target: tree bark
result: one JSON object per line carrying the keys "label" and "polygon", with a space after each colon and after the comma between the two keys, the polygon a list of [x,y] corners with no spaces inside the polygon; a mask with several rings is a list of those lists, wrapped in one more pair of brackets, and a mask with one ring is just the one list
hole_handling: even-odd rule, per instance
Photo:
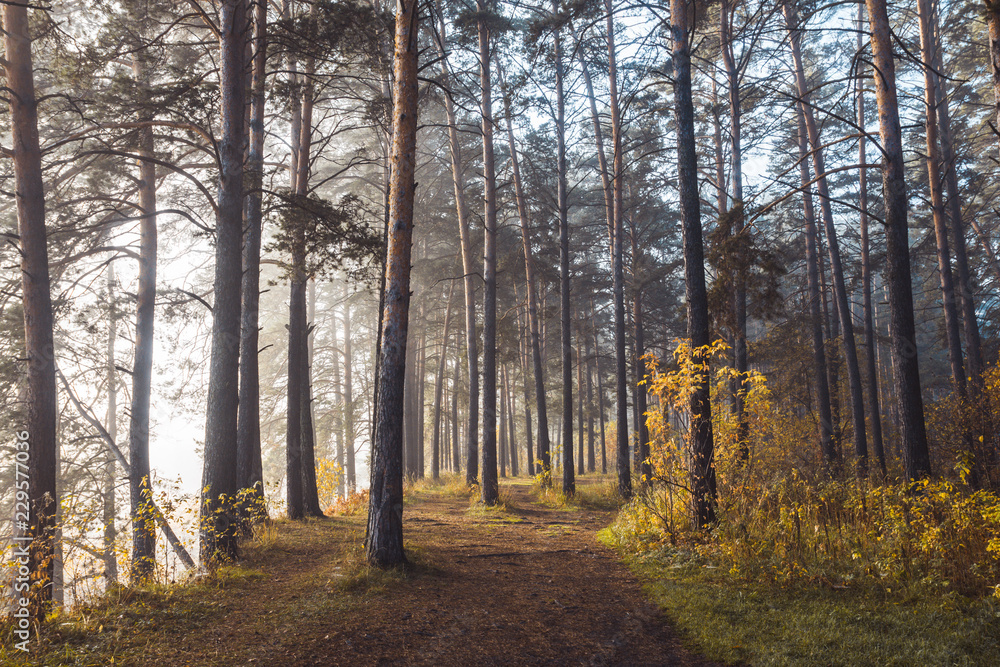
{"label": "tree bark", "polygon": [[302,388],[301,418],[303,506],[306,513],[315,517],[324,517],[319,501],[316,475],[315,442],[311,384],[311,372],[313,352],[313,344],[312,333],[315,326],[315,281],[310,278],[307,288],[307,324],[303,342],[305,349],[303,353]]}
{"label": "tree bark", "polygon": [[[677,127],[678,179],[684,235],[685,280],[687,299],[688,336],[695,354],[710,343],[708,309],[700,210],[693,104],[692,99],[689,15],[693,13],[693,6],[689,0],[671,0],[675,107]],[[692,507],[695,523],[699,529],[715,522],[716,481],[711,416],[709,358],[701,357],[705,367],[702,379],[693,392],[690,400],[691,420],[691,473]]]}
{"label": "tree bark", "polygon": [[989,50],[992,74],[994,96],[995,102],[994,120],[992,124],[994,131],[997,135],[1000,143],[1000,0],[985,0],[986,18],[989,36]]}
{"label": "tree bark", "polygon": [[907,219],[907,197],[892,45],[892,37],[885,0],[866,0],[870,23],[875,85],[883,154],[883,191],[887,253],[885,275],[889,294],[891,345],[896,372],[894,377],[898,399],[905,476],[910,480],[929,476],[931,471],[923,409],[915,331],[909,255]]}
{"label": "tree bark", "polygon": [[[516,477],[519,475],[519,460],[516,436],[516,423],[514,419],[514,401],[513,382],[506,368],[503,375],[504,379],[504,390],[506,394],[507,413],[508,423],[508,450],[510,457],[510,464],[511,476]],[[530,417],[528,423],[530,430]]]}
{"label": "tree bark", "polygon": [[[601,358],[597,328],[595,325],[593,331],[595,362],[595,369],[597,377],[598,408],[601,442],[602,474],[607,474],[607,459],[606,432],[603,381],[600,362]],[[596,323],[596,311],[593,298],[591,298],[591,311],[594,315]]]}
{"label": "tree bark", "polygon": [[402,418],[403,388],[410,293],[410,260],[413,225],[414,173],[416,159],[418,30],[419,22],[417,3],[397,0],[395,27],[393,105],[392,178],[390,182],[390,224],[385,283],[386,287],[379,381],[380,389],[375,446],[373,451],[369,510],[365,545],[367,562],[380,567],[397,566],[406,562],[403,546],[402,515],[403,510],[402,479]]}
{"label": "tree bark", "polygon": [[[114,455],[106,451],[105,458],[102,501],[103,545],[104,578],[106,591],[118,583],[118,568],[115,544],[117,536],[116,521],[116,498],[115,487],[116,475]],[[107,283],[109,325],[107,347],[106,381],[108,394],[108,404],[106,421],[109,434],[113,440],[117,440],[117,386],[115,345],[117,336],[117,311],[114,297],[116,288],[114,260],[108,262]]]}
{"label": "tree bark", "polygon": [[353,494],[357,491],[356,465],[354,403],[353,382],[353,360],[351,306],[349,299],[345,297],[343,320],[344,329],[343,360],[343,398],[344,426],[343,445],[345,457],[347,493]]}
{"label": "tree bark", "polygon": [[[28,596],[32,614],[42,620],[49,610],[52,597],[53,555],[56,511],[58,504],[56,485],[57,467],[55,374],[52,309],[45,222],[45,205],[29,25],[26,5],[4,4],[2,8],[6,84],[10,116],[16,204],[21,257],[21,280],[27,366],[25,429],[18,432],[16,450],[27,452],[27,501],[16,500],[13,538],[18,547],[29,545],[32,585]],[[23,464],[15,466],[17,492],[24,490]]]}

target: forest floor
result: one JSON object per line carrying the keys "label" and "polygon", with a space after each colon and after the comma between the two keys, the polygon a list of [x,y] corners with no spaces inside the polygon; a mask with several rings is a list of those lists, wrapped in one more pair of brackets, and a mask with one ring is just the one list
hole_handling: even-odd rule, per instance
{"label": "forest floor", "polygon": [[28,656],[0,652],[0,662],[17,658],[13,664],[78,665],[256,665],[285,667],[311,665],[712,665],[686,648],[616,555],[597,541],[596,532],[613,521],[615,506],[600,493],[602,481],[591,476],[578,479],[580,492],[572,505],[538,496],[527,479],[501,481],[501,508],[488,508],[471,502],[458,485],[420,485],[408,492],[404,514],[404,533],[410,566],[403,571],[381,571],[364,566],[361,548],[365,513],[299,522],[275,521],[247,548],[240,564],[191,584],[140,590],[122,588],[118,597],[49,622]]}

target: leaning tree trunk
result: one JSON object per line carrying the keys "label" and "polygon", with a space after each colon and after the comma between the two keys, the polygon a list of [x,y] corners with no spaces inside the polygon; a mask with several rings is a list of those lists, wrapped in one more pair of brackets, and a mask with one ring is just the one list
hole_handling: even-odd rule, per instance
{"label": "leaning tree trunk", "polygon": [[616,55],[614,36],[614,26],[611,0],[605,0],[607,19],[608,64],[609,68],[609,92],[613,153],[612,181],[613,199],[612,270],[616,364],[616,447],[618,475],[618,493],[624,500],[632,496],[632,486],[629,454],[627,377],[623,255],[624,251],[623,216],[623,190],[624,164],[622,150],[621,121],[618,101]]}
{"label": "leaning tree trunk", "polygon": [[868,454],[864,408],[864,398],[854,333],[853,318],[848,298],[834,222],[819,131],[809,101],[809,91],[805,76],[800,46],[801,28],[795,6],[790,2],[783,5],[794,64],[796,81],[801,105],[812,150],[811,154],[817,181],[817,186],[827,239],[827,246],[840,326],[842,330],[842,341],[851,397],[853,434],[859,474],[866,475],[868,470]]}
{"label": "leaning tree trunk", "polygon": [[254,20],[249,149],[246,162],[247,176],[246,206],[244,216],[243,270],[241,287],[242,299],[242,312],[239,375],[239,396],[237,434],[237,469],[238,487],[245,496],[242,501],[249,506],[248,518],[252,521],[263,519],[266,513],[263,488],[259,406],[260,400],[258,349],[259,337],[260,258],[263,215],[262,211],[264,140],[265,133],[264,120],[265,105],[267,4],[265,0],[254,0]]}
{"label": "leaning tree trunk", "polygon": [[797,133],[800,179],[802,186],[804,213],[804,236],[806,252],[807,278],[807,289],[811,332],[813,347],[813,373],[816,386],[816,404],[819,420],[820,451],[825,465],[832,468],[837,462],[837,452],[833,442],[833,421],[824,334],[818,245],[810,175],[808,163],[808,139],[801,105],[796,105]]}
{"label": "leaning tree trunk", "polygon": [[[156,168],[154,162],[154,139],[151,126],[139,130],[138,162],[139,172],[140,250],[138,284],[136,296],[136,321],[135,348],[132,376],[132,395],[129,436],[130,485],[130,513],[132,525],[132,581],[137,584],[146,580],[154,573],[156,539],[153,515],[150,505],[152,498],[150,475],[149,440],[150,398],[151,392],[156,288],[157,228]],[[133,59],[134,78],[143,95],[148,97],[148,75],[142,57],[138,55]],[[150,120],[151,110],[147,110],[145,120]]]}
{"label": "leaning tree trunk", "polygon": [[[879,398],[879,380],[876,362],[877,340],[875,336],[872,299],[871,265],[870,254],[868,203],[866,156],[867,135],[865,131],[866,118],[863,71],[860,62],[856,80],[857,111],[858,125],[862,134],[859,140],[859,191],[862,280],[864,334],[867,345],[868,403],[871,422],[872,444],[882,479],[886,477],[887,473],[882,432],[881,410]],[[860,54],[863,49],[863,6],[858,6],[858,20],[857,49]]]}
{"label": "leaning tree trunk", "polygon": [[[541,463],[544,483],[551,484],[550,471],[550,445],[544,369],[542,361],[539,327],[537,292],[535,281],[535,266],[529,231],[530,227],[527,205],[523,189],[519,166],[519,160],[512,127],[512,117],[509,98],[505,93],[504,98],[509,150],[510,150],[512,171],[525,260],[525,279],[526,283],[528,320],[538,423],[538,458]],[[534,461],[529,460],[529,471],[533,475]]]}
{"label": "leaning tree trunk", "polygon": [[217,211],[216,242],[215,294],[209,379],[201,502],[201,559],[203,564],[237,557],[237,523],[233,503],[236,493],[238,382],[241,313],[243,166],[246,14],[244,0],[223,0],[220,12],[220,79],[222,130],[219,148],[220,178]]}
{"label": "leaning tree trunk", "polygon": [[883,191],[887,253],[885,273],[889,296],[891,345],[895,370],[894,378],[898,400],[905,476],[910,480],[929,476],[931,471],[924,416],[916,341],[909,255],[905,169],[897,97],[892,35],[887,13],[886,0],[866,0],[870,25],[874,76],[883,154]]}
{"label": "leaning tree trunk", "polygon": [[57,463],[55,366],[53,351],[53,320],[45,223],[45,207],[29,27],[26,4],[4,4],[2,8],[5,58],[3,62],[10,111],[11,139],[21,260],[21,272],[27,368],[25,429],[17,433],[16,450],[27,452],[27,462],[16,459],[14,481],[22,483],[27,472],[27,499],[15,501],[14,553],[20,555],[28,545],[32,585],[26,597],[36,618],[43,619],[51,606],[55,523],[58,500],[56,488]]}
{"label": "leaning tree trunk", "polygon": [[417,120],[418,3],[396,0],[393,101],[392,178],[390,182],[390,223],[385,282],[386,287],[381,354],[382,361],[379,374],[380,396],[378,405],[375,447],[372,454],[372,472],[365,549],[368,562],[379,567],[396,566],[406,562],[403,546],[402,517],[403,506],[402,443],[403,388],[410,293],[410,262],[413,225],[414,178]]}
{"label": "leaning tree trunk", "polygon": [[684,251],[688,330],[693,355],[705,364],[701,382],[697,383],[690,400],[691,420],[691,486],[694,521],[699,528],[706,527],[715,521],[716,482],[711,415],[709,359],[698,354],[710,344],[708,308],[700,211],[693,103],[692,98],[689,14],[693,14],[693,4],[688,0],[671,0],[675,105],[677,123],[678,179],[684,234]]}

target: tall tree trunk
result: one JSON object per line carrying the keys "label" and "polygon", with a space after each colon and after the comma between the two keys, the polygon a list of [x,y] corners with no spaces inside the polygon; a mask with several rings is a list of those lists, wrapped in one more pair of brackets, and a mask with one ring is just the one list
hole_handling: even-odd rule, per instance
{"label": "tall tree trunk", "polygon": [[265,513],[260,430],[259,400],[260,396],[258,346],[259,340],[260,254],[263,216],[262,212],[263,166],[267,31],[267,4],[265,0],[253,0],[254,20],[249,149],[246,166],[248,173],[244,221],[245,225],[242,261],[243,267],[241,287],[242,309],[237,436],[237,467],[238,487],[248,496],[243,500],[252,504],[250,520],[262,519]]}
{"label": "tall tree trunk", "polygon": [[452,457],[453,465],[452,472],[460,472],[459,431],[459,395],[460,361],[456,357],[455,368],[452,384]]}
{"label": "tall tree trunk", "polygon": [[245,0],[223,0],[220,12],[220,80],[222,123],[220,147],[220,178],[216,235],[215,301],[213,308],[212,346],[208,394],[201,505],[202,527],[200,543],[203,564],[237,557],[236,529],[238,524],[232,501],[237,491],[236,466],[237,462],[236,439],[237,425],[239,348],[241,321],[240,295],[242,268],[243,152],[244,128],[246,9]]}
{"label": "tall tree trunk", "polygon": [[425,401],[426,377],[426,322],[424,309],[422,304],[421,311],[421,319],[424,323],[421,332],[417,358],[416,391],[417,410],[415,414],[418,447],[417,452],[417,478],[422,479],[425,475],[425,453],[426,449],[424,440],[425,430],[426,400]]}
{"label": "tall tree trunk", "polygon": [[[479,451],[478,440],[480,387],[479,380],[478,347],[475,318],[475,271],[471,233],[465,199],[464,171],[461,155],[461,145],[453,102],[450,95],[445,95],[445,109],[448,125],[449,143],[464,276],[467,359],[469,402],[468,418],[466,428],[466,481],[471,486],[477,482],[479,471]],[[443,13],[438,7],[442,75],[446,83],[450,76],[445,48],[446,36]]]}
{"label": "tall tree trunk", "polygon": [[441,350],[439,358],[433,410],[433,433],[431,470],[433,479],[437,480],[440,476],[441,460],[441,429],[442,401],[448,339],[450,329],[452,308],[452,299],[454,291],[454,283],[451,283],[448,296],[442,338]]}
{"label": "tall tree trunk", "polygon": [[[154,139],[151,126],[139,130],[138,163],[139,174],[140,244],[139,272],[136,299],[136,326],[129,436],[130,485],[130,513],[132,526],[131,580],[140,584],[153,574],[155,567],[155,525],[151,508],[152,492],[150,479],[149,434],[150,401],[152,374],[156,286],[157,228],[156,168],[154,162]],[[148,96],[148,77],[142,57],[137,54],[132,61],[134,78],[144,96]],[[144,119],[150,120],[151,109]]]}
{"label": "tall tree trunk", "polygon": [[[697,176],[698,178],[691,77],[690,30],[689,25],[694,6],[687,0],[671,0],[675,105],[677,123],[678,179],[683,224],[688,333],[694,353],[710,344],[708,308]],[[691,421],[691,481],[693,513],[697,527],[706,527],[715,521],[716,482],[711,418],[709,358],[700,357],[705,366],[702,382],[698,383],[690,399]]]}
{"label": "tall tree trunk", "polygon": [[[110,590],[118,581],[118,568],[115,544],[117,538],[116,519],[116,500],[115,485],[116,479],[115,460],[112,452],[105,452],[105,457],[102,502],[103,544],[103,555],[105,590]],[[107,281],[108,307],[109,325],[107,347],[106,381],[108,394],[108,402],[106,422],[111,439],[117,441],[117,386],[115,346],[117,335],[117,310],[115,302],[116,281],[114,259],[108,262]]]}
{"label": "tall tree trunk", "polygon": [[808,162],[808,139],[801,105],[796,104],[796,112],[800,178],[802,185],[804,212],[804,236],[806,252],[807,278],[807,288],[813,349],[813,373],[816,386],[816,406],[819,418],[820,451],[825,465],[832,467],[836,464],[837,453],[833,443],[833,421],[823,324],[821,286],[819,266],[820,262],[810,174]]}
{"label": "tall tree trunk", "polygon": [[863,390],[854,334],[853,320],[847,294],[828,189],[821,139],[809,101],[809,91],[805,76],[800,47],[801,29],[796,7],[789,2],[784,5],[784,10],[794,64],[797,87],[812,151],[812,160],[818,181],[817,186],[827,238],[827,243],[838,315],[843,338],[842,343],[850,390],[855,451],[859,473],[866,476],[868,469],[868,454]]}
{"label": "tall tree trunk", "polygon": [[[27,365],[25,398],[26,414],[25,429],[17,433],[16,450],[27,452],[27,508],[21,500],[15,505],[14,544],[15,554],[21,554],[28,545],[32,584],[28,598],[33,616],[43,618],[51,606],[53,540],[58,499],[56,487],[57,465],[55,368],[53,350],[53,320],[45,223],[45,207],[29,27],[26,4],[4,4],[2,8],[4,49],[4,66],[9,104],[18,229],[20,239],[22,294]],[[23,485],[25,466],[19,461],[15,466],[15,483]]]}
{"label": "tall tree trunk", "polygon": [[[882,479],[887,475],[881,420],[881,409],[879,399],[879,379],[876,364],[876,352],[878,343],[875,334],[873,315],[868,206],[866,155],[866,117],[864,88],[863,65],[859,62],[856,83],[857,111],[858,125],[862,133],[859,142],[859,191],[862,279],[864,334],[867,347],[866,369],[868,376],[868,404],[871,423],[872,444]],[[858,5],[858,20],[857,49],[860,54],[863,50],[864,7]]]}
{"label": "tall tree trunk", "polygon": [[[734,57],[731,19],[734,7],[729,0],[722,0],[720,8],[720,39],[722,55],[726,73],[729,98],[730,118],[731,176],[733,188],[731,213],[733,233],[738,237],[746,233],[743,194],[742,161],[742,115],[740,93],[740,73]],[[746,381],[748,369],[747,342],[747,298],[746,277],[749,267],[745,265],[747,259],[741,257],[738,263],[735,278],[734,309],[734,355],[735,369],[738,374],[735,384],[734,399],[736,422],[737,445],[744,460],[749,456],[749,424],[745,413],[744,400],[749,388]]]}
{"label": "tall tree trunk", "polygon": [[[346,442],[346,406],[344,386],[342,382],[341,363],[340,357],[342,350],[338,343],[338,338],[336,316],[334,315],[330,336],[331,340],[330,345],[333,350],[331,362],[333,381],[334,400],[340,409],[333,409],[332,420],[333,424],[331,438],[333,439],[335,448],[336,464],[339,471],[337,496],[344,498],[349,493],[348,489],[345,456]],[[345,346],[347,338],[345,325]]]}
{"label": "tall tree trunk", "polygon": [[984,0],[989,37],[989,51],[992,73],[995,112],[992,126],[1000,142],[1000,0]]}
{"label": "tall tree trunk", "polygon": [[583,400],[584,396],[583,365],[583,345],[581,339],[583,336],[582,329],[582,322],[578,325],[577,338],[576,355],[577,379],[576,378],[577,397],[577,474],[584,475],[586,470],[585,459],[584,436],[584,407]]}
{"label": "tall tree trunk", "polygon": [[623,187],[624,165],[622,150],[621,121],[618,100],[616,56],[612,0],[605,0],[606,9],[609,77],[609,99],[611,118],[613,153],[612,181],[613,201],[612,277],[615,319],[616,383],[616,445],[619,495],[625,500],[632,496],[632,486],[629,454],[627,377],[623,255],[624,251],[623,214]]}
{"label": "tall tree trunk", "polygon": [[534,446],[532,432],[532,419],[528,365],[529,349],[531,345],[527,332],[528,307],[524,308],[524,320],[519,316],[522,311],[518,308],[519,356],[523,393],[524,391],[523,403],[525,415],[525,425],[527,468],[529,476],[535,477]]}
{"label": "tall tree trunk", "polygon": [[[606,435],[605,413],[603,383],[603,377],[601,371],[601,358],[597,328],[595,325],[593,331],[595,362],[595,369],[597,377],[598,408],[601,442],[602,474],[607,474],[607,458]],[[591,298],[590,310],[594,317],[596,323],[596,311],[593,298]]]}
{"label": "tall tree trunk", "polygon": [[355,494],[357,486],[356,471],[355,426],[353,380],[353,363],[351,305],[349,298],[345,297],[344,304],[343,324],[344,328],[343,361],[343,377],[344,381],[342,403],[344,415],[344,428],[343,445],[345,454],[347,493]]}
{"label": "tall tree trunk", "polygon": [[892,37],[885,0],[866,0],[870,23],[875,85],[883,153],[883,191],[887,254],[885,274],[889,293],[890,327],[902,440],[904,471],[908,480],[928,476],[931,472],[919,375],[918,350],[916,343],[909,257],[907,218],[907,200],[901,132],[899,119]]}
{"label": "tall tree trunk", "polygon": [[966,379],[959,328],[957,299],[951,267],[951,255],[945,211],[941,172],[941,157],[939,152],[937,114],[938,101],[936,96],[935,75],[931,68],[937,61],[931,4],[929,0],[917,0],[917,6],[920,29],[920,47],[924,68],[926,162],[936,245],[947,345],[954,386],[959,398],[964,401],[967,396]]}
{"label": "tall tree trunk", "polygon": [[506,478],[507,474],[507,461],[509,440],[508,439],[508,430],[506,393],[504,389],[504,374],[502,366],[498,372],[499,410],[499,435],[498,458],[500,473],[500,477]]}
{"label": "tall tree trunk", "polygon": [[[560,266],[560,310],[561,332],[562,387],[563,397],[562,404],[563,452],[563,469],[562,492],[570,497],[575,491],[573,456],[573,400],[570,287],[570,273],[566,154],[565,139],[565,106],[563,84],[562,50],[560,28],[554,30],[553,54],[555,62],[556,86],[556,112],[555,127],[557,142],[557,202],[559,226]],[[553,0],[552,7],[553,17],[559,17],[559,0]]]}
{"label": "tall tree trunk", "polygon": [[637,233],[634,225],[630,225],[631,230],[633,257],[633,296],[632,300],[633,312],[635,386],[634,395],[637,441],[635,445],[635,468],[640,478],[640,483],[648,483],[652,478],[651,466],[648,462],[650,451],[649,437],[646,418],[648,398],[645,380],[645,365],[644,328],[642,297],[642,286],[641,263],[643,254],[636,239]]}
{"label": "tall tree trunk", "polygon": [[390,222],[385,284],[386,288],[381,355],[382,361],[378,378],[380,396],[378,405],[375,447],[372,453],[372,468],[367,529],[365,541],[366,557],[369,563],[382,567],[401,565],[406,562],[403,546],[402,517],[403,506],[402,469],[402,421],[403,391],[410,292],[410,261],[413,225],[414,173],[416,158],[418,29],[418,3],[397,0],[395,28],[393,102],[392,178],[390,182]]}
{"label": "tall tree trunk", "polygon": [[[506,368],[504,370],[504,390],[506,394],[507,414],[509,427],[508,434],[508,451],[510,455],[510,463],[511,475],[516,478],[519,474],[519,460],[516,435],[516,423],[514,419],[514,401],[513,382]],[[527,423],[530,430],[530,417]]]}
{"label": "tall tree trunk", "polygon": [[[497,370],[496,366],[497,316],[497,298],[496,287],[497,265],[496,245],[497,233],[496,208],[496,186],[493,133],[490,40],[491,36],[486,19],[482,18],[478,24],[484,184],[484,225],[485,229],[484,264],[483,367],[483,436],[481,486],[482,501],[488,505],[494,505],[498,500],[498,489],[496,479],[497,457],[496,429],[497,423]],[[485,0],[477,0],[477,11],[483,16],[492,9]]]}
{"label": "tall tree trunk", "polygon": [[315,308],[316,302],[315,281],[310,278],[307,288],[307,324],[303,342],[305,349],[303,353],[302,390],[301,418],[302,450],[301,462],[302,466],[303,506],[306,513],[315,517],[324,517],[319,501],[316,475],[315,442],[311,384],[311,372],[313,353],[313,332],[315,325]]}
{"label": "tall tree trunk", "polygon": [[[511,158],[512,171],[525,260],[525,275],[527,298],[527,316],[530,335],[530,341],[538,422],[538,455],[542,468],[542,472],[548,472],[551,468],[549,430],[545,384],[545,377],[541,349],[534,260],[530,237],[530,226],[527,206],[520,174],[518,154],[514,138],[509,97],[505,90],[503,95],[507,125],[508,142]],[[549,475],[543,475],[543,483],[552,483]],[[533,475],[534,460],[529,460],[529,471]]]}
{"label": "tall tree trunk", "polygon": [[[592,378],[593,374],[592,363],[593,358],[591,350],[589,333],[584,340],[586,371],[585,370],[586,383],[587,425],[587,472],[594,473],[596,469],[596,457],[593,425],[594,427],[594,413]],[[593,312],[591,316],[590,324],[593,325]]]}

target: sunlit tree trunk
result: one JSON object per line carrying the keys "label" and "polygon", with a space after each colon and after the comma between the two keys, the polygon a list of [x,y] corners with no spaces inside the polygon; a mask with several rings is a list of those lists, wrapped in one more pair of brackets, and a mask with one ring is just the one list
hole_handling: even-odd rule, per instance
{"label": "sunlit tree trunk", "polygon": [[[504,390],[506,394],[506,400],[508,415],[508,422],[509,426],[508,435],[508,451],[510,455],[510,465],[511,475],[516,478],[519,474],[519,459],[517,446],[516,429],[516,423],[514,419],[514,412],[515,404],[513,386],[513,382],[506,368],[504,370]],[[528,424],[530,429],[530,418]]]}
{"label": "sunlit tree trunk", "polygon": [[[597,326],[593,327],[593,334],[595,358],[595,370],[597,377],[598,409],[601,444],[602,474],[607,474],[607,457],[605,412],[603,382],[603,377],[601,371],[601,354],[599,344]],[[596,318],[596,311],[593,298],[591,298],[590,306],[590,310]]]}
{"label": "sunlit tree trunk", "polygon": [[[689,27],[693,6],[688,0],[671,0],[675,110],[677,127],[678,181],[684,233],[684,254],[688,333],[693,349],[697,350],[710,344],[708,307],[698,189],[698,178],[691,76],[690,31]],[[699,529],[715,522],[716,483],[709,388],[708,358],[703,358],[706,368],[690,399],[691,419],[691,488],[694,520]]]}
{"label": "sunlit tree trunk", "polygon": [[[118,569],[115,545],[117,536],[116,523],[116,498],[115,487],[116,477],[115,460],[112,452],[105,452],[105,458],[102,497],[103,550],[104,577],[106,590],[118,583]],[[115,302],[116,281],[114,260],[108,262],[107,278],[108,314],[109,319],[107,349],[106,381],[108,396],[108,401],[106,421],[109,435],[112,441],[117,441],[117,380],[115,343],[117,338],[117,310]]]}
{"label": "sunlit tree trunk", "polygon": [[866,0],[870,26],[875,85],[883,153],[883,193],[887,252],[885,273],[889,297],[891,345],[895,369],[894,378],[898,397],[905,476],[910,480],[928,476],[931,472],[919,375],[918,352],[916,344],[909,255],[907,216],[907,195],[898,107],[892,37],[885,0]]}
{"label": "sunlit tree trunk", "polygon": [[395,23],[394,72],[392,121],[393,133],[391,156],[392,176],[390,183],[390,223],[386,265],[386,288],[381,355],[382,361],[378,379],[380,395],[378,406],[375,447],[372,453],[372,468],[365,550],[368,562],[379,567],[395,566],[406,562],[403,546],[402,517],[403,506],[402,483],[402,425],[403,391],[410,292],[410,264],[413,223],[414,171],[416,160],[418,27],[418,4],[404,0],[397,0]]}
{"label": "sunlit tree trunk", "polygon": [[448,296],[442,338],[441,349],[439,358],[435,390],[433,414],[433,430],[431,472],[433,480],[439,479],[441,466],[441,429],[442,405],[448,338],[451,320],[452,306],[452,298],[454,290],[454,283],[451,283]]}

